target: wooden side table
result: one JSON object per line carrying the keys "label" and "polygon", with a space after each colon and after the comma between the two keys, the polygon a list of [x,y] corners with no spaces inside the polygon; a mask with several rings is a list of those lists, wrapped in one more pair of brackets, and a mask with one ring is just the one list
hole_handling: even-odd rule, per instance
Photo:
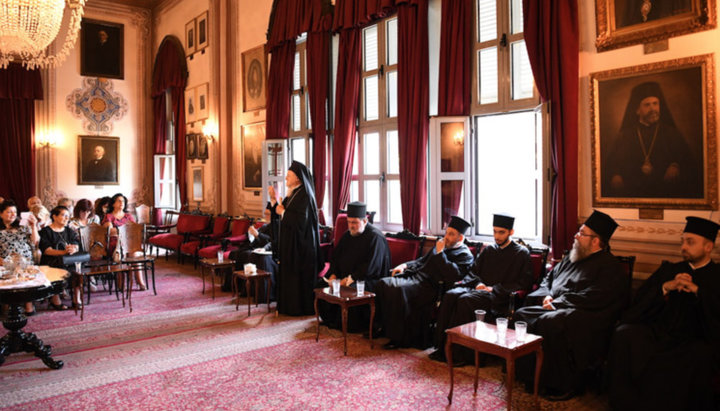
{"label": "wooden side table", "polygon": [[514,330],[508,328],[504,341],[498,338],[496,326],[491,324],[471,322],[446,330],[447,342],[445,347],[447,362],[450,373],[450,391],[448,395],[449,404],[452,404],[452,399],[454,384],[454,376],[452,362],[452,344],[462,345],[475,351],[475,374],[474,391],[476,395],[478,383],[478,352],[499,356],[506,359],[507,410],[511,409],[512,396],[515,368],[515,359],[536,352],[536,363],[534,387],[534,396],[537,408],[539,407],[538,394],[538,386],[543,357],[542,344],[542,337],[528,333],[523,341],[517,341]]}
{"label": "wooden side table", "polygon": [[258,269],[254,274],[246,274],[243,270],[234,272],[232,284],[233,295],[236,295],[236,312],[239,308],[240,301],[239,297],[239,293],[237,289],[236,279],[241,279],[245,280],[246,292],[248,304],[248,316],[250,316],[251,310],[251,304],[250,295],[251,283],[255,283],[255,297],[256,307],[258,306],[259,300],[259,287],[260,281],[264,279],[266,282],[266,302],[268,306],[268,312],[271,312],[270,303],[271,274],[270,272]]}
{"label": "wooden side table", "polygon": [[344,341],[344,355],[347,355],[347,331],[348,307],[370,304],[370,316],[369,333],[371,348],[374,349],[374,341],[372,337],[372,333],[375,310],[375,294],[366,290],[362,296],[358,296],[356,289],[351,287],[341,286],[339,295],[332,294],[330,287],[318,288],[314,290],[315,295],[314,304],[317,323],[316,343],[319,339],[319,326],[320,324],[318,306],[318,300],[323,300],[329,303],[341,306],[342,320],[342,326]]}
{"label": "wooden side table", "polygon": [[205,267],[210,269],[212,289],[212,298],[215,299],[215,277],[219,270],[228,269],[232,270],[234,267],[236,261],[228,259],[223,259],[223,261],[219,261],[216,257],[211,259],[200,259],[202,281],[203,283],[203,288],[202,292],[204,295],[205,287]]}

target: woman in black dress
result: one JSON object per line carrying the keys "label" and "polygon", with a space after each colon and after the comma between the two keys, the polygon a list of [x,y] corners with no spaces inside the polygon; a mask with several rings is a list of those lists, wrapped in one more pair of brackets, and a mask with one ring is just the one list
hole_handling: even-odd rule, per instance
{"label": "woman in black dress", "polygon": [[278,255],[280,262],[279,272],[277,278],[277,308],[279,313],[295,316],[314,314],[313,289],[322,266],[322,258],[319,248],[319,233],[317,209],[314,193],[313,178],[306,166],[294,160],[286,175],[286,183],[288,190],[286,197],[278,205],[274,189],[270,186],[269,193],[275,214],[280,218],[278,241]]}
{"label": "woman in black dress", "polygon": [[[77,233],[72,229],[68,227],[70,216],[69,210],[64,206],[57,206],[50,211],[52,223],[40,229],[40,239],[39,248],[42,253],[40,264],[47,265],[60,268],[64,268],[62,264],[62,256],[76,254],[79,250],[79,239]],[[80,290],[76,285],[73,289],[73,304],[80,305]],[[56,309],[61,309],[54,302],[53,305]]]}

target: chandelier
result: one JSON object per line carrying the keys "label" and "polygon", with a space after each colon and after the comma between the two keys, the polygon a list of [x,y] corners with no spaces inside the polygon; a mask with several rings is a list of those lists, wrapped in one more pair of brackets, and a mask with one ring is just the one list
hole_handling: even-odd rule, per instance
{"label": "chandelier", "polygon": [[[1,0],[0,9],[0,68],[5,68],[12,62],[19,62],[28,69],[43,68],[53,68],[62,63],[74,46],[78,34],[86,0]],[[46,49],[55,39],[58,35],[62,26],[64,10],[66,3],[70,12],[66,35],[60,51],[54,55],[49,55]]]}

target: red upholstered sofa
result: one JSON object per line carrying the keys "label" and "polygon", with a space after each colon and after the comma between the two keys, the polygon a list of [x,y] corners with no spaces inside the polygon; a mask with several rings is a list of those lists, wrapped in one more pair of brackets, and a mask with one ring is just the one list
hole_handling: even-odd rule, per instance
{"label": "red upholstered sofa", "polygon": [[223,238],[227,237],[230,233],[228,229],[230,222],[230,217],[226,215],[218,215],[213,219],[212,226],[212,230],[206,230],[205,232],[192,234],[190,240],[180,245],[180,263],[184,262],[184,256],[191,256],[193,260],[195,269],[197,268],[198,254],[198,250],[211,244],[216,244]]}
{"label": "red upholstered sofa", "polygon": [[404,230],[398,233],[390,233],[386,234],[386,237],[390,251],[391,257],[391,269],[401,264],[418,258],[422,252],[425,240],[425,236],[417,236],[408,230]]}
{"label": "red upholstered sofa", "polygon": [[[210,220],[210,215],[181,213],[178,218],[176,226],[176,233],[169,232],[154,235],[148,239],[148,243],[157,248],[162,248],[166,250],[175,252],[178,256],[178,261],[180,261],[180,247],[183,243],[188,241],[191,235],[208,231]],[[156,256],[159,254],[156,251]]]}
{"label": "red upholstered sofa", "polygon": [[[233,219],[230,225],[230,231],[229,236],[219,239],[228,244],[223,251],[224,258],[229,258],[229,254],[233,251],[238,249],[238,245],[246,241],[247,241],[247,232],[251,224],[253,224],[253,220],[247,218]],[[209,245],[199,249],[197,253],[199,258],[217,258],[217,254],[222,248],[222,243],[216,243],[218,244]],[[263,222],[259,221],[255,223],[256,228],[262,227]]]}

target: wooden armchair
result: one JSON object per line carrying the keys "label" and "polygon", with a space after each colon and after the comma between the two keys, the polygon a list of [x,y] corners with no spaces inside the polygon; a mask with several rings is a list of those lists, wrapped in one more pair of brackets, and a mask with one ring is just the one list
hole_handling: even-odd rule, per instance
{"label": "wooden armchair", "polygon": [[152,277],[152,283],[154,295],[157,295],[155,279],[155,268],[154,264],[155,260],[151,255],[146,255],[144,242],[145,234],[145,225],[130,222],[118,228],[118,241],[122,250],[122,263],[132,266],[137,269],[143,271],[145,278],[145,283],[148,284],[148,270],[150,270]]}

